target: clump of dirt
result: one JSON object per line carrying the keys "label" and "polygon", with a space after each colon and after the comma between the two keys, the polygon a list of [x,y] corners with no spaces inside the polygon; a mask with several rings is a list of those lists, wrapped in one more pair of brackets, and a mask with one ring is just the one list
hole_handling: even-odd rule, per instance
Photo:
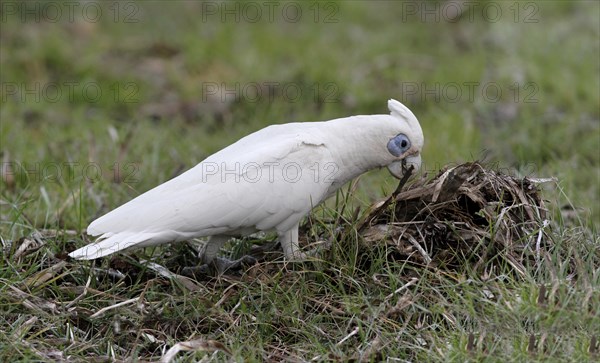
{"label": "clump of dirt", "polygon": [[539,180],[525,178],[521,179],[488,169],[477,161],[447,168],[432,179],[423,178],[413,183],[404,191],[397,191],[388,199],[373,206],[370,212],[360,223],[359,228],[368,249],[374,243],[384,243],[388,248],[388,259],[407,261],[415,265],[453,269],[464,265],[468,260],[474,270],[483,270],[495,265],[511,266],[517,273],[524,274],[528,262],[538,262],[550,241],[545,231],[548,224],[546,217],[547,212],[538,187]]}

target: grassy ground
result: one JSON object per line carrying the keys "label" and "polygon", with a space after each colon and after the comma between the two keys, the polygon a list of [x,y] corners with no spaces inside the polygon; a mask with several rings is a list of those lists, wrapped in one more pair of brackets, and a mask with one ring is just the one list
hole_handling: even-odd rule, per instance
{"label": "grassy ground", "polygon": [[[3,249],[0,270],[0,361],[90,360],[156,360],[176,342],[201,339],[225,345],[233,358],[220,351],[179,354],[179,360],[266,360],[467,361],[584,361],[598,358],[600,331],[599,221],[600,217],[600,6],[596,1],[480,2],[465,7],[460,19],[453,18],[457,2],[287,2],[271,8],[261,2],[174,2],[167,7],[159,1],[109,3],[3,2],[0,15],[0,154],[0,235]],[[425,133],[424,171],[434,175],[443,165],[484,158],[496,169],[519,176],[558,178],[544,190],[553,220],[551,259],[517,276],[498,269],[483,275],[470,270],[468,262],[458,271],[435,270],[386,261],[384,251],[374,247],[369,268],[358,264],[360,237],[348,237],[324,262],[299,268],[273,263],[255,267],[242,276],[196,282],[162,277],[149,269],[143,258],[165,265],[189,253],[188,246],[167,247],[89,263],[68,260],[65,254],[89,240],[81,233],[92,219],[179,173],[250,132],[273,123],[327,119],[355,114],[385,113],[387,98],[400,99],[419,117]],[[396,182],[384,170],[364,175],[349,202],[348,213],[392,192]],[[313,213],[315,223],[336,217],[342,204],[333,202]],[[97,313],[120,302],[125,305]]]}

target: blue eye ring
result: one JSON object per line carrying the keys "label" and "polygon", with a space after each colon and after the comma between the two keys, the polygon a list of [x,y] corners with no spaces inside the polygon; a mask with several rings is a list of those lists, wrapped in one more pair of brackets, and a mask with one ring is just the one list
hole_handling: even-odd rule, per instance
{"label": "blue eye ring", "polygon": [[404,134],[398,134],[388,142],[387,147],[388,151],[394,156],[398,157],[405,153],[411,147],[411,143],[408,137]]}

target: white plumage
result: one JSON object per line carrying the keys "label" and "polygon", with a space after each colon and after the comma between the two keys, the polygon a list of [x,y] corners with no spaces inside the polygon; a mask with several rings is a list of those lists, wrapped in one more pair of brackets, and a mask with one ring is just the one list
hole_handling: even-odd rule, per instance
{"label": "white plumage", "polygon": [[371,169],[387,166],[394,176],[401,178],[405,163],[419,169],[424,138],[419,123],[411,111],[396,100],[388,100],[390,114],[347,117],[324,122],[293,123],[269,126],[245,137],[209,157],[185,173],[154,188],[92,222],[87,229],[88,234],[98,237],[97,241],[70,253],[71,258],[92,259],[104,256],[132,247],[142,247],[186,240],[196,237],[211,236],[206,246],[203,257],[205,262],[213,261],[222,245],[231,237],[250,234],[259,231],[276,230],[287,260],[302,257],[298,250],[298,226],[301,218],[350,180]]}

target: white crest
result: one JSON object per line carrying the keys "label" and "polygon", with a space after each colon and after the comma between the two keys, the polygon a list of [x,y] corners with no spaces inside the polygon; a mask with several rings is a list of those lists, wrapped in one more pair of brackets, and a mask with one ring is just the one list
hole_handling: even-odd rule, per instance
{"label": "white crest", "polygon": [[400,102],[394,99],[390,99],[389,101],[388,99],[388,107],[390,111],[392,116],[400,117],[410,122],[410,121],[414,119],[416,120],[416,116],[404,105]]}

